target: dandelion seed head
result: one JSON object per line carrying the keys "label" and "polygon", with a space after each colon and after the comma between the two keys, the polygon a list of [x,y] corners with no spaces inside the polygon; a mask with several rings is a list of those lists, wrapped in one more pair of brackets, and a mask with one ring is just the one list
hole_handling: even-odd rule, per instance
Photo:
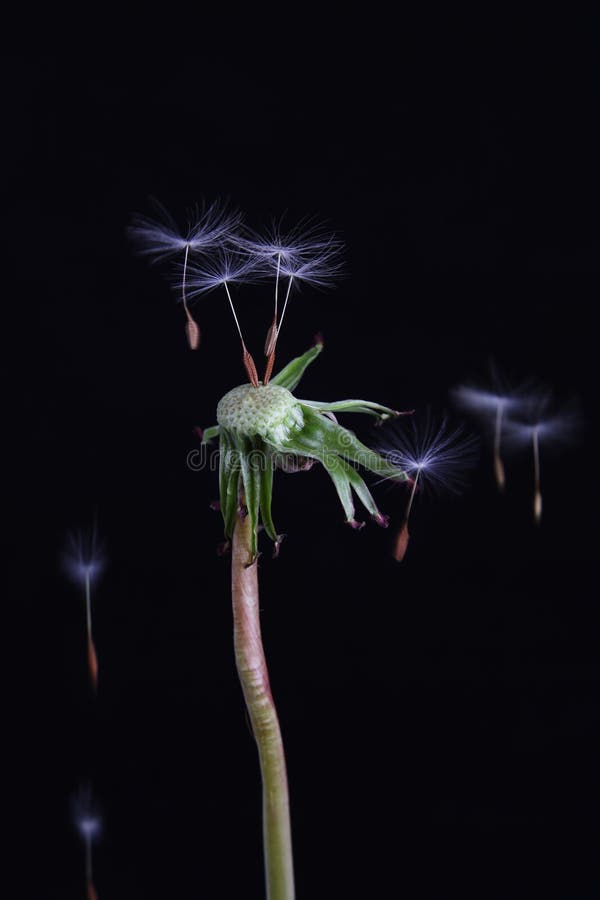
{"label": "dandelion seed head", "polygon": [[341,244],[335,238],[323,232],[322,227],[303,222],[287,232],[283,232],[280,224],[274,223],[264,236],[257,232],[247,229],[245,233],[234,237],[234,243],[241,251],[260,259],[271,265],[275,268],[282,263],[293,265],[328,250],[332,251],[334,247],[341,248]]}
{"label": "dandelion seed head", "polygon": [[302,282],[319,287],[329,286],[334,279],[342,274],[342,265],[339,255],[339,247],[332,247],[324,250],[311,258],[298,258],[290,260],[283,260],[280,265],[280,274],[297,282]]}
{"label": "dandelion seed head", "polygon": [[172,216],[162,205],[157,203],[157,216],[153,218],[138,214],[134,215],[127,231],[129,236],[136,245],[140,254],[151,257],[155,262],[183,252],[188,249],[194,252],[205,252],[224,244],[241,222],[241,215],[237,212],[227,211],[225,207],[217,203],[201,208],[196,208],[190,216],[188,227],[185,232],[180,229]]}
{"label": "dandelion seed head", "polygon": [[67,546],[63,554],[63,567],[65,572],[73,581],[81,584],[92,583],[101,573],[105,566],[105,555],[103,545],[99,542],[95,528],[87,532],[80,532],[68,535]]}
{"label": "dandelion seed head", "polygon": [[[188,289],[188,297],[192,298],[215,289],[226,284],[237,283],[252,283],[260,280],[265,275],[255,260],[231,251],[221,249],[213,256],[206,258],[201,265],[194,263],[188,265],[186,282]],[[180,281],[176,284],[180,287]]]}
{"label": "dandelion seed head", "polygon": [[422,482],[439,491],[450,491],[458,493],[465,483],[467,471],[475,465],[478,457],[478,440],[473,436],[466,434],[462,427],[450,427],[445,417],[437,423],[429,413],[420,421],[413,416],[409,421],[397,420],[391,424],[383,426],[387,443],[376,448],[388,461],[414,479],[418,476]]}

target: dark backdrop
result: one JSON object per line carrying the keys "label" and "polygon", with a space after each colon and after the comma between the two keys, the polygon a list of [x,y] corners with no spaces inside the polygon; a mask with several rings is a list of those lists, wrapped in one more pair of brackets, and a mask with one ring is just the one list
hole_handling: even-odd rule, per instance
{"label": "dark backdrop", "polygon": [[[6,523],[15,573],[7,598],[26,618],[9,682],[17,716],[8,737],[18,756],[7,776],[19,799],[12,822],[21,870],[10,897],[83,897],[83,856],[69,816],[69,796],[88,777],[102,807],[105,827],[94,857],[99,898],[262,897],[259,787],[256,754],[246,724],[233,662],[227,559],[216,556],[222,522],[208,506],[218,493],[215,473],[189,471],[185,458],[197,445],[191,428],[213,424],[217,399],[244,378],[229,310],[218,294],[196,304],[204,342],[196,354],[186,348],[181,311],[160,271],[135,257],[124,233],[132,212],[148,213],[154,196],[181,219],[196,200],[227,198],[259,229],[283,213],[291,224],[307,214],[325,221],[346,243],[346,276],[332,292],[305,291],[294,299],[278,350],[282,361],[307,349],[316,330],[325,335],[325,352],[306,375],[299,395],[321,399],[362,396],[403,408],[449,410],[448,389],[467,378],[485,378],[490,357],[517,380],[532,375],[580,402],[585,426],[578,444],[543,459],[545,515],[540,528],[532,522],[529,458],[507,460],[508,490],[502,499],[495,489],[487,445],[461,498],[425,496],[415,505],[409,554],[399,566],[389,552],[406,494],[374,488],[393,528],[348,530],[332,486],[322,471],[276,478],[274,513],[287,538],[276,562],[265,543],[260,563],[264,638],[288,756],[299,897],[597,897],[598,618],[594,586],[593,393],[598,263],[597,65],[587,27],[548,33],[540,26],[509,43],[492,29],[474,35],[457,22],[381,44],[375,34],[336,44],[317,38],[287,50],[163,59],[14,58],[5,65],[6,115],[14,116],[6,149],[8,268],[19,276],[8,304],[23,316],[5,335],[8,398],[15,400],[17,466],[6,470]],[[107,570],[94,591],[95,636],[100,665],[100,691],[95,701],[86,681],[83,600],[59,569],[67,531],[89,526],[95,516],[107,549]],[[238,292],[249,345],[259,351],[270,311],[267,295]],[[366,441],[374,436],[366,423],[345,417]]]}

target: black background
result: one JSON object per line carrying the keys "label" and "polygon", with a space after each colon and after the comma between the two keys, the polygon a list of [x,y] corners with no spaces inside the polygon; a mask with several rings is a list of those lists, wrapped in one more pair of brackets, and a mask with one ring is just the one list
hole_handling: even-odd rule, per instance
{"label": "black background", "polygon": [[[578,444],[543,459],[545,518],[540,528],[531,521],[531,469],[526,455],[507,461],[508,491],[497,496],[487,446],[461,498],[424,496],[415,506],[409,552],[401,566],[390,557],[393,529],[347,530],[333,487],[323,471],[276,478],[275,523],[288,536],[275,563],[265,542],[260,564],[263,635],[288,756],[298,897],[596,897],[600,886],[595,864],[598,814],[599,684],[592,455],[598,259],[598,70],[589,23],[499,31],[452,20],[382,41],[385,28],[346,40],[332,32],[289,45],[201,50],[173,59],[14,58],[5,64],[6,114],[12,117],[5,174],[8,269],[18,277],[8,304],[23,318],[5,333],[9,398],[15,401],[15,468],[7,469],[7,544],[16,570],[7,597],[25,619],[8,684],[17,717],[8,739],[17,756],[6,777],[19,798],[11,824],[21,873],[7,897],[83,897],[83,852],[69,817],[69,796],[89,777],[104,813],[104,834],[94,853],[99,898],[261,897],[260,786],[255,749],[246,725],[233,659],[227,561],[215,554],[222,535],[214,473],[189,471],[185,457],[198,446],[191,428],[214,424],[217,399],[245,379],[229,311],[219,294],[200,299],[195,309],[204,334],[199,353],[186,349],[181,309],[159,270],[136,258],[124,232],[133,211],[148,213],[154,196],[182,221],[194,201],[227,198],[259,229],[284,213],[291,225],[307,214],[327,223],[346,243],[346,276],[332,292],[305,291],[295,298],[278,348],[281,362],[306,350],[318,330],[325,335],[325,352],[307,373],[297,394],[317,400],[361,396],[401,408],[448,410],[448,389],[466,379],[485,378],[490,357],[517,380],[532,374],[581,404],[585,426]],[[83,600],[59,569],[67,531],[89,526],[95,516],[107,548],[107,570],[94,591],[95,634],[101,687],[95,700],[86,681]],[[239,290],[239,311],[250,347],[259,354],[269,316],[270,292]],[[406,495],[378,487],[378,503],[399,524]],[[369,424],[347,416],[343,422],[372,440]]]}

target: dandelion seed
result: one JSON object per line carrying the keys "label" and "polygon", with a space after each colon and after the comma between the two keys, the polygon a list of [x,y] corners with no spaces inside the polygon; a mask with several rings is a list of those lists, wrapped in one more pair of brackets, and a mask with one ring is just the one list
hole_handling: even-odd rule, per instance
{"label": "dandelion seed", "polygon": [[88,666],[92,687],[97,691],[98,679],[98,660],[93,639],[92,620],[91,587],[104,568],[105,559],[102,547],[99,543],[95,528],[88,533],[69,536],[67,549],[63,555],[64,568],[67,575],[76,583],[83,587],[84,591],[86,612],[86,631]]}
{"label": "dandelion seed", "polygon": [[197,324],[186,309],[186,313],[188,317],[186,324],[186,334],[190,348],[193,350],[197,349],[200,343],[200,330]]}
{"label": "dandelion seed", "polygon": [[261,275],[256,260],[250,260],[228,250],[221,250],[212,258],[208,258],[202,266],[194,265],[189,266],[189,296],[193,297],[223,287],[229,303],[242,346],[243,362],[251,382],[256,387],[259,383],[255,365],[251,355],[247,349],[230,290],[230,284],[242,282],[246,283],[258,280]]}
{"label": "dandelion seed", "polygon": [[[265,236],[249,230],[244,234],[235,237],[234,241],[239,250],[260,265],[266,273],[275,272],[274,309],[272,323],[267,333],[264,352],[267,362],[263,383],[269,382],[274,366],[276,346],[294,279],[326,285],[339,270],[339,262],[335,260],[341,249],[341,243],[324,232],[321,225],[312,225],[306,220],[286,233],[275,222]],[[279,320],[279,290],[281,277],[289,278],[282,315]]]}
{"label": "dandelion seed", "polygon": [[181,279],[177,286],[181,288],[181,298],[187,320],[186,325],[186,335],[191,349],[197,349],[200,342],[200,331],[190,312],[186,292],[186,277],[190,252],[206,252],[224,244],[241,220],[239,213],[229,212],[222,206],[216,203],[201,210],[196,209],[185,234],[181,232],[173,218],[162,205],[158,204],[158,217],[154,219],[141,215],[134,216],[128,231],[130,237],[138,247],[140,253],[157,261],[184,253],[184,258]]}
{"label": "dandelion seed", "polygon": [[172,216],[160,203],[156,202],[157,217],[153,218],[138,214],[133,216],[127,234],[137,246],[139,254],[154,258],[153,261],[159,261],[182,253],[187,248],[195,252],[204,252],[223,245],[240,223],[241,215],[237,212],[228,211],[225,206],[218,203],[200,209],[196,208],[190,216],[187,232],[182,232]]}
{"label": "dandelion seed", "polygon": [[189,251],[190,248],[188,244],[185,249],[185,255],[183,269],[181,286],[182,296],[182,302],[186,318],[186,335],[190,349],[194,350],[198,348],[200,341],[200,331],[198,326],[191,314],[188,306],[186,294],[186,276]]}
{"label": "dandelion seed", "polygon": [[533,512],[534,520],[537,524],[541,524],[543,503],[541,486],[540,443],[549,448],[558,448],[574,442],[577,438],[580,426],[580,419],[577,406],[574,402],[552,411],[553,404],[551,392],[546,390],[533,393],[524,401],[525,405],[520,419],[507,420],[507,437],[509,444],[513,447],[531,446],[533,458]]}
{"label": "dandelion seed", "polygon": [[309,259],[295,259],[288,261],[282,261],[280,267],[280,273],[288,278],[288,284],[281,316],[279,323],[279,331],[281,329],[293,285],[300,282],[319,287],[325,287],[330,286],[331,282],[342,273],[342,265],[339,257],[341,245],[333,240],[330,246]]}
{"label": "dandelion seed", "polygon": [[273,223],[265,235],[247,228],[243,233],[239,233],[233,236],[232,241],[239,250],[255,258],[261,258],[269,264],[275,265],[278,258],[283,262],[289,263],[305,257],[311,257],[331,247],[335,241],[330,234],[326,232],[321,224],[306,219],[284,233],[281,224]]}
{"label": "dandelion seed", "polygon": [[102,820],[97,807],[93,800],[91,786],[86,782],[72,798],[71,803],[74,824],[84,844],[85,852],[85,867],[86,889],[88,900],[96,900],[97,896],[93,879],[92,852],[92,845],[99,839],[102,829]]}
{"label": "dandelion seed", "polygon": [[408,528],[409,520],[417,488],[427,482],[435,491],[450,491],[458,493],[464,485],[466,471],[474,465],[477,459],[478,442],[474,437],[466,435],[461,427],[451,429],[445,418],[437,425],[429,414],[421,424],[412,417],[407,427],[398,421],[392,425],[385,427],[388,443],[376,449],[392,465],[405,472],[411,483],[410,493],[401,526],[396,536],[393,553],[395,559],[401,562],[406,552],[410,536]]}
{"label": "dandelion seed", "polygon": [[451,392],[453,399],[458,406],[485,420],[492,424],[493,432],[493,464],[495,478],[499,491],[503,491],[506,483],[505,472],[501,449],[502,436],[507,414],[516,413],[523,405],[523,388],[516,390],[508,389],[495,368],[492,374],[494,389],[488,390],[466,385],[459,386]]}

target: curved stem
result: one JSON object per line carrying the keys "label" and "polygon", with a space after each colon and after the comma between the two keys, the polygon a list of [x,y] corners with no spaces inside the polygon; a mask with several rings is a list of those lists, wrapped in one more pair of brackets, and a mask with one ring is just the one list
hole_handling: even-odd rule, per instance
{"label": "curved stem", "polygon": [[237,519],[233,535],[232,554],[232,594],[234,629],[234,643],[237,668],[258,751],[263,784],[263,835],[267,900],[295,900],[287,778],[284,752],[278,719],[270,688],[260,629],[257,562],[247,565],[252,556],[250,516]]}

